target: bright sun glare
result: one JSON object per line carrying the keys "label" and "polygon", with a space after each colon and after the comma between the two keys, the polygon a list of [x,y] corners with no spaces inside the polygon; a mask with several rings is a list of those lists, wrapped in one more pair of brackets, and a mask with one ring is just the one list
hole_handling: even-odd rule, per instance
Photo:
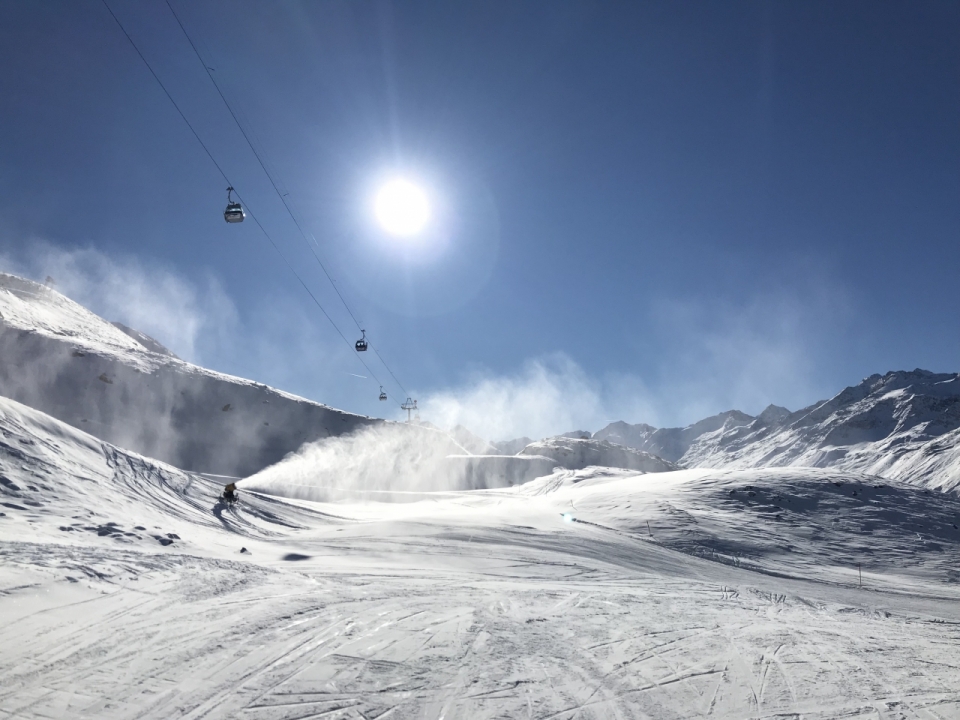
{"label": "bright sun glare", "polygon": [[402,179],[395,179],[382,186],[377,194],[375,202],[375,212],[377,219],[385,231],[393,235],[402,236],[411,236],[421,232],[429,219],[429,204],[425,192],[413,183]]}

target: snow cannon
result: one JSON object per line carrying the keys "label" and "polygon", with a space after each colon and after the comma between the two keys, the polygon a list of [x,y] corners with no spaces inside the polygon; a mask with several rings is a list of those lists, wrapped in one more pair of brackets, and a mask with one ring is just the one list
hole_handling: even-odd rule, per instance
{"label": "snow cannon", "polygon": [[236,491],[236,483],[230,483],[225,486],[222,494],[222,498],[225,502],[230,503],[236,502],[238,498]]}

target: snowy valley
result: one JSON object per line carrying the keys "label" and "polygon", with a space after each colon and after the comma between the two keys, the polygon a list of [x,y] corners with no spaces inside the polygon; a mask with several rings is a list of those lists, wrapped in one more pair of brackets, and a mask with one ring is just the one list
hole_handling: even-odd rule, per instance
{"label": "snowy valley", "polygon": [[[960,378],[919,371],[877,375],[797,413],[772,406],[755,418],[734,410],[677,430],[616,422],[593,434],[512,443],[358,416],[180,361],[128,328],[118,328],[43,285],[6,275],[0,281],[0,718],[249,718],[253,720],[451,718],[805,718],[960,718]],[[243,477],[235,505],[220,499],[223,482],[200,472]]]}

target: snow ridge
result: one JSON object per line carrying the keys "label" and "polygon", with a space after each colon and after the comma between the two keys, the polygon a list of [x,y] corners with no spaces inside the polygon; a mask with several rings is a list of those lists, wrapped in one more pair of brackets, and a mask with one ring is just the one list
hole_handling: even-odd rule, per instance
{"label": "snow ridge", "polygon": [[383,421],[334,409],[248,380],[209,370],[178,359],[158,342],[137,331],[108,322],[47,286],[0,272],[0,393],[92,434],[101,439],[185,469],[232,476],[246,476],[276,462],[308,441],[342,434]]}
{"label": "snow ridge", "polygon": [[917,369],[876,374],[826,400],[792,413],[785,408],[770,405],[756,418],[737,411],[726,412],[684,428],[655,429],[650,426],[612,423],[595,434],[595,438],[615,439],[632,447],[653,452],[687,467],[734,468],[738,469],[793,466],[828,467],[874,474],[945,490],[960,488],[960,374],[938,373]]}

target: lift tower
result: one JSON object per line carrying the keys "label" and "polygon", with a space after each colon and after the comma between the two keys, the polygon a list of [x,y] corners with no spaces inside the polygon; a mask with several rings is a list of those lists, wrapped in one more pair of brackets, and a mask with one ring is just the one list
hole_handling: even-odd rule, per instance
{"label": "lift tower", "polygon": [[419,420],[419,414],[417,406],[417,400],[408,397],[405,401],[401,406],[401,409],[408,411],[408,418],[407,422],[410,423],[411,421],[411,414],[413,411],[417,411],[417,416]]}

